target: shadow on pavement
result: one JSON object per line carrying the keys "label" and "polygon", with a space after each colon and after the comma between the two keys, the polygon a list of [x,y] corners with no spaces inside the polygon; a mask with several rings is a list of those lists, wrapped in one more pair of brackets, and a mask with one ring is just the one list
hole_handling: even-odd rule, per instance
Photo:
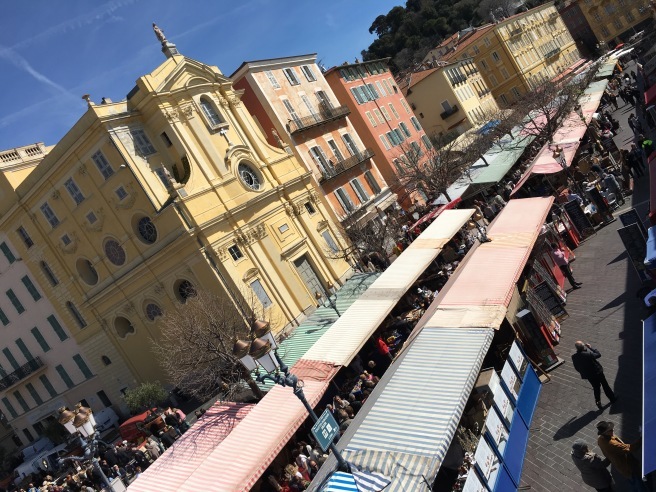
{"label": "shadow on pavement", "polygon": [[599,309],[598,312],[599,312],[612,308],[620,306],[626,302],[627,301],[628,293],[624,292],[613,300],[608,303]]}
{"label": "shadow on pavement", "polygon": [[606,266],[608,266],[618,262],[626,260],[628,257],[628,253],[627,255],[626,251],[624,251],[621,253],[615,258],[608,263],[607,264]]}
{"label": "shadow on pavement", "polygon": [[599,418],[603,412],[602,408],[597,410],[591,410],[577,418],[572,418],[556,431],[553,437],[554,441],[571,438],[581,430]]}

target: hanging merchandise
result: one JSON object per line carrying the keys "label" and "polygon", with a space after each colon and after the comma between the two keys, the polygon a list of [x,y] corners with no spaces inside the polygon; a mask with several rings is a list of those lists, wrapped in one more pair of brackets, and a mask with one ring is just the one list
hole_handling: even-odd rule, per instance
{"label": "hanging merchandise", "polygon": [[[526,300],[531,310],[540,323],[544,326],[553,346],[559,344],[561,333],[561,326],[551,310],[549,308],[547,304],[535,289],[529,287],[526,292]],[[545,286],[545,284],[540,285]]]}

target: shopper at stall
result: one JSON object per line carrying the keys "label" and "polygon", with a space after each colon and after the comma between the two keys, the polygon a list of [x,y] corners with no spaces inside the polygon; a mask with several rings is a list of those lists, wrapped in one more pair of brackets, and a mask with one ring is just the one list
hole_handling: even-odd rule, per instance
{"label": "shopper at stall", "polygon": [[612,492],[612,478],[607,468],[610,464],[610,460],[599,456],[590,450],[586,442],[580,439],[574,442],[572,446],[571,456],[575,465],[579,470],[581,474],[583,482],[599,492]]}
{"label": "shopper at stall", "polygon": [[581,287],[582,283],[576,281],[573,276],[570,265],[565,253],[556,243],[552,243],[551,246],[552,250],[551,254],[553,259],[556,264],[567,278],[574,289],[578,289]]}
{"label": "shopper at stall", "polygon": [[588,380],[592,386],[596,404],[599,409],[603,408],[600,399],[600,391],[602,387],[606,395],[612,404],[617,400],[605,377],[602,366],[597,359],[601,357],[600,352],[596,349],[592,348],[590,344],[579,341],[575,341],[576,353],[572,355],[572,359],[574,368],[580,374],[582,379]]}
{"label": "shopper at stall", "polygon": [[620,474],[629,480],[632,490],[636,492],[648,491],[641,478],[641,449],[642,443],[641,439],[631,444],[624,443],[618,436],[614,435],[614,423],[609,421],[601,421],[596,424],[598,435],[598,445],[604,455],[617,470]]}

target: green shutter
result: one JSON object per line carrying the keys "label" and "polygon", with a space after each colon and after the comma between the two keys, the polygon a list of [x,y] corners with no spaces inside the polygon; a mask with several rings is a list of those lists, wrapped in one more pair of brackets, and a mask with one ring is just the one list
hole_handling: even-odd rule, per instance
{"label": "green shutter", "polygon": [[21,279],[24,285],[34,300],[34,301],[38,301],[41,297],[40,293],[38,291],[35,286],[32,282],[30,278],[26,275]]}
{"label": "green shutter", "polygon": [[34,358],[24,342],[21,338],[20,338],[15,341],[15,342],[18,347],[21,351],[27,362],[31,361]]}
{"label": "green shutter", "polygon": [[74,385],[74,384],[70,377],[62,365],[61,364],[56,366],[56,370],[60,376],[64,383],[69,389],[75,386]]}
{"label": "green shutter", "polygon": [[3,396],[2,401],[8,412],[12,418],[16,418],[19,416],[18,415],[15,409],[8,399],[8,398],[4,397]]}
{"label": "green shutter", "polygon": [[2,242],[1,244],[0,242],[0,249],[6,257],[10,264],[14,263],[16,259],[13,253],[6,243]]}
{"label": "green shutter", "polygon": [[30,409],[23,397],[18,390],[13,392],[13,396],[15,397],[19,404],[22,408],[24,412],[28,412]]}
{"label": "green shutter", "polygon": [[40,378],[39,379],[42,383],[49,394],[53,398],[57,396],[57,393],[53,386],[49,380],[46,375],[42,375],[38,377]]}
{"label": "green shutter", "polygon": [[31,331],[35,339],[40,346],[43,351],[46,352],[50,350],[50,347],[45,339],[37,327],[33,327]]}
{"label": "green shutter", "polygon": [[65,341],[68,337],[67,335],[54,315],[50,315],[47,319],[54,331],[57,335],[59,337],[60,341]]}
{"label": "green shutter", "polygon": [[37,405],[39,405],[43,404],[43,401],[32,384],[28,383],[27,385],[26,383],[26,387],[32,398],[33,398]]}
{"label": "green shutter", "polygon": [[93,375],[86,363],[83,359],[79,354],[76,354],[73,358],[73,359],[78,366],[82,373],[86,379],[90,379]]}
{"label": "green shutter", "polygon": [[3,326],[7,326],[9,323],[10,322],[6,315],[2,309],[0,309],[0,321],[2,322]]}
{"label": "green shutter", "polygon": [[9,349],[10,348],[4,348],[2,351],[5,356],[14,370],[18,370],[20,366],[19,365],[13,355]]}
{"label": "green shutter", "polygon": [[11,288],[6,293],[7,296],[19,314],[24,313],[25,309]]}

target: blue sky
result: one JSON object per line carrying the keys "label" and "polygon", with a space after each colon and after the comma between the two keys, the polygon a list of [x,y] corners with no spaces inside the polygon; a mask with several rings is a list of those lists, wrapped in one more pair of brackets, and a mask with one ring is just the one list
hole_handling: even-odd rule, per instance
{"label": "blue sky", "polygon": [[155,21],[183,55],[218,67],[228,76],[244,61],[317,52],[322,63],[328,67],[352,60],[374,40],[367,30],[374,19],[397,5],[404,4],[403,0],[243,0],[236,2],[221,0],[190,0],[183,2],[148,0],[31,0],[27,1],[7,0],[2,2],[0,27],[0,151],[42,141],[48,145],[56,143],[86,110],[86,104],[80,97],[87,92],[98,103],[103,96],[116,100],[124,99],[138,77],[153,70],[165,59],[151,27]]}

